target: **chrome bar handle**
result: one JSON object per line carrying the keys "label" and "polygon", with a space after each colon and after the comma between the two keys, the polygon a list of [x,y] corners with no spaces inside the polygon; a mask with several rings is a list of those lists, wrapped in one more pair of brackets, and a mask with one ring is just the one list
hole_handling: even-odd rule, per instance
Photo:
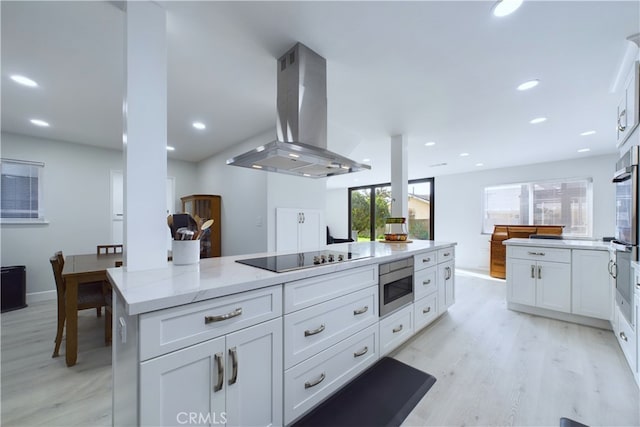
{"label": "chrome bar handle", "polygon": [[304,387],[305,385],[305,389],[307,389],[315,386],[321,383],[325,378],[325,373],[321,373],[320,377],[316,380],[312,382],[305,382]]}
{"label": "chrome bar handle", "polygon": [[531,265],[531,278],[535,278],[535,266],[533,265]]}
{"label": "chrome bar handle", "polygon": [[238,364],[237,351],[236,347],[234,347],[229,349],[229,354],[231,358],[232,364],[232,375],[228,382],[229,386],[237,382],[238,370]]}
{"label": "chrome bar handle", "polygon": [[205,316],[204,320],[205,324],[207,324],[226,320],[239,316],[242,314],[242,308],[236,308],[235,310],[229,313],[221,315],[211,316]]}
{"label": "chrome bar handle", "polygon": [[402,323],[401,325],[393,329],[392,332],[395,333],[402,331],[403,327]]}
{"label": "chrome bar handle", "polygon": [[430,312],[431,311],[431,307],[430,306],[425,309],[422,310],[423,314],[426,314]]}
{"label": "chrome bar handle", "polygon": [[223,357],[223,353],[217,353],[214,355],[214,359],[217,365],[217,368],[218,380],[215,386],[214,387],[214,392],[217,392],[221,390],[223,385],[224,379],[224,370]]}
{"label": "chrome bar handle", "polygon": [[543,252],[535,252],[529,251],[528,254],[534,256],[545,256],[545,253]]}
{"label": "chrome bar handle", "polygon": [[445,276],[445,280],[449,280],[451,277],[451,268],[447,266],[448,267],[445,267],[446,274]]}
{"label": "chrome bar handle", "polygon": [[626,342],[628,341],[628,339],[625,333],[624,332],[620,332],[619,334],[620,338]]}
{"label": "chrome bar handle", "polygon": [[427,259],[423,258],[422,262],[425,263],[427,263],[431,261],[431,258],[429,257],[425,258]]}
{"label": "chrome bar handle", "polygon": [[368,348],[366,345],[362,350],[358,352],[354,352],[354,358],[360,357],[368,352]]}
{"label": "chrome bar handle", "polygon": [[540,266],[538,266],[538,279],[542,279],[541,273],[542,267]]}
{"label": "chrome bar handle", "polygon": [[305,337],[311,336],[316,334],[320,333],[325,330],[325,325],[321,323],[320,327],[314,330],[306,330],[304,333]]}
{"label": "chrome bar handle", "polygon": [[431,283],[431,279],[429,279],[424,281],[423,280],[423,285],[427,286],[428,285]]}
{"label": "chrome bar handle", "polygon": [[448,257],[452,254],[449,252],[447,252],[443,254],[444,257]]}
{"label": "chrome bar handle", "polygon": [[362,314],[368,311],[368,306],[365,306],[362,308],[354,310],[353,314],[356,315]]}
{"label": "chrome bar handle", "polygon": [[626,122],[624,126],[623,126],[621,121],[622,117],[625,117],[626,119],[626,109],[624,109],[620,114],[618,117],[617,122],[618,131],[623,132],[626,130]]}

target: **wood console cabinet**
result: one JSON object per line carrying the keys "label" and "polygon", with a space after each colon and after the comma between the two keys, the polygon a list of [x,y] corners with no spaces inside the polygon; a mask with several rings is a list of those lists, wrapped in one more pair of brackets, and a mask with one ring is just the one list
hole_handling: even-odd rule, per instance
{"label": "wood console cabinet", "polygon": [[213,219],[214,223],[210,228],[209,232],[202,237],[201,250],[200,258],[221,257],[221,196],[215,195],[191,195],[189,196],[181,197],[182,207],[182,211],[201,218],[204,222],[209,219]]}
{"label": "wood console cabinet", "polygon": [[493,235],[492,233],[490,244],[490,276],[503,279],[506,279],[506,248],[503,244],[503,241],[512,238],[528,238],[532,234],[555,235],[561,235],[564,226],[560,225],[535,225],[531,226],[519,225],[495,225]]}

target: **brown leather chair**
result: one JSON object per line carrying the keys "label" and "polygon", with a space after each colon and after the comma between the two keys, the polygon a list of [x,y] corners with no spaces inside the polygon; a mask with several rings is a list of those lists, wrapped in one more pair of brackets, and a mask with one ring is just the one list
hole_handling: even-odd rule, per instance
{"label": "brown leather chair", "polygon": [[119,254],[123,253],[123,245],[121,244],[114,244],[110,245],[97,245],[97,255],[115,254]]}
{"label": "brown leather chair", "polygon": [[[57,294],[58,314],[57,332],[56,334],[54,351],[52,357],[59,357],[59,350],[64,330],[64,325],[66,320],[65,303],[65,298],[66,286],[62,273],[64,265],[64,258],[62,252],[58,251],[49,259],[52,266],[56,287]],[[106,306],[105,295],[102,282],[82,284],[78,288],[77,309],[80,310],[95,308],[98,317],[101,317],[101,310],[103,306]]]}

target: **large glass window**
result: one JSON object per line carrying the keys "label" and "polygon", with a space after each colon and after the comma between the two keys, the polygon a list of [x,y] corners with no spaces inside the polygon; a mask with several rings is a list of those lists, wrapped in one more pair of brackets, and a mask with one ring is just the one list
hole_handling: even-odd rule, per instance
{"label": "large glass window", "polygon": [[564,225],[563,235],[575,237],[592,237],[592,178],[586,178],[513,184],[487,187],[483,191],[483,233],[492,233],[495,225]]}
{"label": "large glass window", "polygon": [[[371,241],[384,238],[384,231],[386,219],[391,216],[392,199],[391,194],[391,187],[389,183],[349,188],[349,223],[352,231],[356,231],[359,241]],[[408,223],[409,239],[416,240],[433,240],[433,178],[410,180],[408,186],[408,208],[409,214]]]}
{"label": "large glass window", "polygon": [[44,163],[5,159],[1,159],[0,163],[1,177],[1,183],[0,194],[1,192],[0,217],[4,223],[13,221],[22,222],[40,222],[44,221],[43,197],[42,184],[42,172],[44,167]]}

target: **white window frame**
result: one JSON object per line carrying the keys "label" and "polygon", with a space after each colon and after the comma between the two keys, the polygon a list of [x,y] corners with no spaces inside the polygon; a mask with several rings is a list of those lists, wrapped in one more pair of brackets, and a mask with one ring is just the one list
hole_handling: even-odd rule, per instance
{"label": "white window frame", "polygon": [[529,201],[528,208],[529,212],[528,216],[529,220],[527,224],[511,224],[513,225],[534,226],[538,224],[533,224],[534,217],[534,204],[533,189],[536,184],[542,185],[552,183],[586,182],[587,186],[586,202],[587,204],[587,226],[586,235],[574,236],[568,235],[573,238],[578,239],[588,239],[593,237],[593,179],[590,177],[580,177],[576,178],[562,178],[543,180],[536,180],[525,182],[510,183],[490,185],[483,187],[482,191],[481,234],[492,234],[494,230],[489,230],[485,229],[485,219],[487,211],[486,200],[486,190],[492,188],[507,187],[522,186],[526,185],[529,189]]}
{"label": "white window frame", "polygon": [[16,218],[4,217],[5,211],[0,206],[0,224],[49,224],[45,218],[44,199],[44,168],[45,164],[41,162],[27,161],[23,160],[0,158],[0,170],[2,176],[9,175],[5,169],[13,169],[13,174],[19,174],[22,176],[35,176],[37,172],[38,189],[37,214],[37,218]]}

